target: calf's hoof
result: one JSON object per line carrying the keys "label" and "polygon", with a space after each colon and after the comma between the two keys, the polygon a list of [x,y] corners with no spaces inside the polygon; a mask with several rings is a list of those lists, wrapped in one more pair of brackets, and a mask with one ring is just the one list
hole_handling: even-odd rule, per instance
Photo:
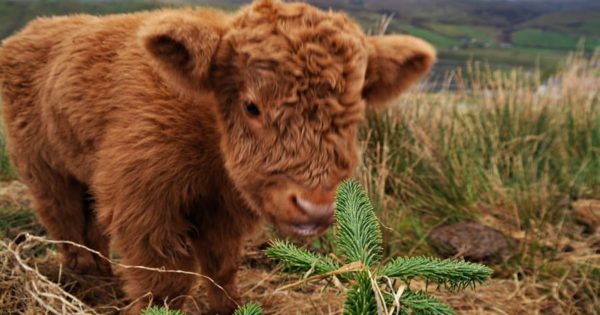
{"label": "calf's hoof", "polygon": [[102,276],[112,276],[112,272],[110,263],[102,258],[90,252],[80,248],[71,248],[63,252],[63,264],[69,269],[79,274],[84,274]]}

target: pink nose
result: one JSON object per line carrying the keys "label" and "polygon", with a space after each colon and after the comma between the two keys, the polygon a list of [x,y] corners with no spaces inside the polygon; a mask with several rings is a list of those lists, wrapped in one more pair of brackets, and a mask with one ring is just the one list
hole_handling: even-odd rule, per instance
{"label": "pink nose", "polygon": [[296,207],[308,217],[312,221],[327,223],[331,223],[335,208],[335,193],[324,193],[313,193],[307,196],[293,195],[291,198]]}

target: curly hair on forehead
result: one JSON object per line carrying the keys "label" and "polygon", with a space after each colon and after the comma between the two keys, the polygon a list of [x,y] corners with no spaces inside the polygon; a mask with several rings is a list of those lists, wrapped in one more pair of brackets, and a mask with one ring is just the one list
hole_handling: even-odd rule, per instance
{"label": "curly hair on forehead", "polygon": [[[231,19],[235,27],[223,37],[221,48],[217,54],[215,81],[218,90],[231,91],[221,94],[229,99],[222,103],[235,104],[242,102],[255,102],[262,108],[262,118],[265,126],[271,126],[278,133],[261,132],[262,142],[253,142],[252,151],[261,146],[260,152],[270,152],[265,158],[272,161],[263,165],[268,174],[275,172],[289,172],[305,186],[317,187],[337,172],[337,168],[346,169],[352,159],[347,154],[330,148],[335,145],[348,148],[348,153],[352,154],[351,146],[345,144],[351,132],[340,138],[337,134],[340,130],[358,123],[364,118],[365,104],[361,95],[367,66],[367,47],[364,32],[342,13],[324,12],[308,5],[299,3],[285,4],[278,1],[261,1],[243,9]],[[233,117],[236,106],[225,106],[223,113],[230,125],[231,134],[239,133],[239,141],[253,136],[250,129]],[[326,170],[311,165],[322,164],[329,160],[333,168]]]}
{"label": "curly hair on forehead", "polygon": [[259,0],[241,10],[234,17],[235,19],[234,26],[239,28],[250,27],[255,27],[259,25],[270,24],[279,27],[283,26],[287,24],[292,27],[301,28],[312,28],[326,20],[333,22],[336,26],[344,28],[352,29],[358,32],[362,32],[360,28],[351,21],[346,14],[340,12],[324,11],[318,9],[308,4],[299,2],[291,3],[286,3],[279,0]]}
{"label": "curly hair on forehead", "polygon": [[[266,68],[270,71],[277,71],[278,76],[273,80],[293,82],[295,92],[306,92],[315,93],[332,92],[338,94],[355,92],[344,99],[356,98],[362,87],[367,56],[366,44],[362,30],[343,13],[325,12],[303,3],[283,3],[278,1],[264,0],[251,5],[233,18],[234,31],[230,32],[226,37],[236,49],[237,53],[244,58],[247,66],[249,79],[262,78],[253,72]],[[255,86],[261,86],[261,82],[255,82]]]}

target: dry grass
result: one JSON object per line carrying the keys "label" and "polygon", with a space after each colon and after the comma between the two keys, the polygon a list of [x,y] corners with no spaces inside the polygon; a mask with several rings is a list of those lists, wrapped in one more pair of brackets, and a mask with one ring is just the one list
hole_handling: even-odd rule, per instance
{"label": "dry grass", "polygon": [[[0,309],[7,314],[115,314],[129,306],[119,289],[119,281],[115,278],[103,278],[73,274],[60,268],[58,254],[53,250],[48,241],[41,237],[21,238],[20,243],[0,241]],[[445,300],[456,309],[459,314],[572,314],[566,311],[575,309],[576,305],[569,305],[570,301],[560,298],[566,279],[550,279],[543,282],[533,278],[519,279],[495,279],[477,289],[458,293],[443,291],[433,291],[433,294]],[[341,314],[344,297],[343,290],[330,283],[312,284],[292,290],[278,290],[282,285],[299,279],[280,275],[258,252],[251,252],[239,274],[240,287],[244,300],[259,302],[265,309],[265,314]],[[201,313],[206,308],[200,286],[188,300],[187,311]],[[596,310],[590,308],[581,314],[595,314]],[[568,258],[575,263],[580,257],[573,256]],[[424,286],[418,282],[416,286]]]}
{"label": "dry grass", "polygon": [[[61,268],[58,255],[54,248],[55,241],[50,241],[41,236],[26,236],[22,234],[11,240],[5,238],[0,241],[0,310],[5,314],[115,314],[129,306],[119,288],[118,278],[103,278],[75,274]],[[582,286],[588,285],[589,269],[598,268],[599,254],[594,254],[589,242],[600,242],[600,234],[595,234],[593,238],[587,236],[580,239],[563,240],[559,243],[574,247],[572,251],[562,253],[557,260],[574,266],[565,276],[544,279],[534,276],[523,276],[517,273],[507,279],[495,279],[477,289],[458,293],[433,290],[433,294],[445,300],[456,309],[459,314],[596,314],[598,304],[576,305],[575,299],[566,297],[581,294]],[[341,314],[344,298],[344,290],[332,283],[309,284],[292,290],[278,290],[284,285],[298,280],[297,276],[283,276],[258,250],[250,248],[239,276],[240,288],[244,300],[258,302],[265,308],[266,314]],[[13,182],[0,190],[8,194],[0,196],[0,205],[24,206],[28,197],[18,182]],[[206,308],[202,290],[200,286],[188,298],[187,311],[200,313]],[[38,224],[34,221],[23,230],[41,231]],[[580,264],[588,265],[587,270],[579,268]],[[115,268],[119,267],[118,261],[113,261]]]}
{"label": "dry grass", "polygon": [[[496,270],[495,277],[512,280],[495,280],[505,285],[491,290],[483,288],[474,294],[486,294],[494,299],[483,299],[480,307],[508,314],[600,314],[600,246],[598,229],[590,228],[597,219],[588,219],[587,226],[576,221],[587,216],[579,214],[576,207],[600,196],[600,97],[599,54],[587,59],[575,54],[552,79],[549,84],[542,86],[538,73],[528,73],[517,69],[501,72],[474,65],[465,73],[454,73],[448,77],[458,83],[459,91],[444,91],[433,94],[415,91],[386,113],[382,119],[371,119],[364,134],[365,152],[362,179],[379,206],[379,217],[386,229],[385,241],[389,255],[432,254],[426,240],[428,232],[437,225],[464,220],[473,220],[498,228],[511,239],[513,247],[502,263],[493,266]],[[511,288],[505,291],[513,300],[500,297],[507,284]],[[459,294],[447,297],[453,301],[465,297]]]}

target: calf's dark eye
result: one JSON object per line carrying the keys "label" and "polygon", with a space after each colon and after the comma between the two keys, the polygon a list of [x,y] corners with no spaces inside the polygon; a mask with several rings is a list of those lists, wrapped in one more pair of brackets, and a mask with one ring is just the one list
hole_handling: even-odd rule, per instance
{"label": "calf's dark eye", "polygon": [[256,117],[260,115],[260,111],[257,105],[253,103],[249,103],[245,104],[245,109],[249,116],[254,117]]}

